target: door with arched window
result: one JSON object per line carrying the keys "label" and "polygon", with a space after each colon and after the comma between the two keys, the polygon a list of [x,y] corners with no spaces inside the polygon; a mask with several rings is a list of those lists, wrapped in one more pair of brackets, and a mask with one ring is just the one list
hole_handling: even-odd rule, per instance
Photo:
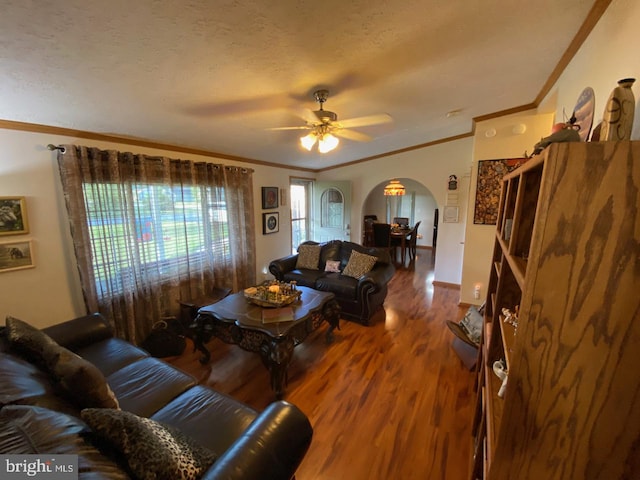
{"label": "door with arched window", "polygon": [[350,219],[351,195],[350,182],[345,182],[337,181],[335,182],[316,182],[314,185],[313,232],[313,239],[320,242],[336,239],[345,240],[350,240]]}

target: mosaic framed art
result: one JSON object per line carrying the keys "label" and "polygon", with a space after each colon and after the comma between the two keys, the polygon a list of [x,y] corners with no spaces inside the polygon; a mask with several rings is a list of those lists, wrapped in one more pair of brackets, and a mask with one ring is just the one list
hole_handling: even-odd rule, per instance
{"label": "mosaic framed art", "polygon": [[497,219],[501,187],[501,183],[503,176],[512,171],[529,159],[527,158],[515,158],[508,159],[482,160],[478,162],[478,171],[474,215],[474,224],[496,225]]}

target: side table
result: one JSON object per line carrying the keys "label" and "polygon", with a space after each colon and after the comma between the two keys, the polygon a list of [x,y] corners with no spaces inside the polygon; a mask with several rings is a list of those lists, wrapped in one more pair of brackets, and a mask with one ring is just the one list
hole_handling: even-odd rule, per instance
{"label": "side table", "polygon": [[192,325],[195,320],[199,309],[207,305],[214,304],[227,297],[231,292],[230,288],[215,287],[210,294],[201,296],[194,299],[181,300],[179,301],[181,314],[181,321],[184,326],[188,328]]}

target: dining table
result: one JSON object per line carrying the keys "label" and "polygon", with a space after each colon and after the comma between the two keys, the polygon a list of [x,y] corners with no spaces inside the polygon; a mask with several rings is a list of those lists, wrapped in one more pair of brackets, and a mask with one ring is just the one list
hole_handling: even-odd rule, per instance
{"label": "dining table", "polygon": [[410,235],[412,231],[412,228],[406,227],[399,227],[395,228],[392,228],[390,234],[392,240],[400,240],[401,256],[401,262],[403,266],[405,263],[406,255],[406,251]]}

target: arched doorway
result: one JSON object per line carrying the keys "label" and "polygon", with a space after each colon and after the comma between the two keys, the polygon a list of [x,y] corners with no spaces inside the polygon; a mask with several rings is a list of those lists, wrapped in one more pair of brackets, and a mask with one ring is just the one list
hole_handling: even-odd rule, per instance
{"label": "arched doorway", "polygon": [[421,183],[408,178],[397,178],[405,187],[406,192],[404,196],[395,198],[384,196],[384,187],[389,181],[381,182],[372,189],[364,200],[361,215],[361,223],[363,224],[365,215],[375,215],[379,222],[391,223],[394,217],[408,217],[411,225],[421,222],[419,231],[420,235],[417,242],[418,247],[433,247],[433,237],[432,228],[437,227],[437,216],[436,212],[438,205],[431,191]]}

